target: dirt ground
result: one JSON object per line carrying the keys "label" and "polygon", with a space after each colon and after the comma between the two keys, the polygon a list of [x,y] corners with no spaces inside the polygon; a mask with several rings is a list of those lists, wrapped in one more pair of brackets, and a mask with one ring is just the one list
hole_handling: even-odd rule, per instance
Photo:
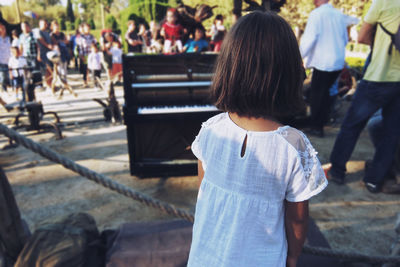
{"label": "dirt ground", "polygon": [[[60,101],[48,92],[38,91],[36,97],[43,102],[45,111],[57,111],[62,121],[67,124],[63,128],[64,139],[56,140],[53,133],[37,133],[20,131],[41,144],[56,151],[80,164],[150,196],[173,204],[184,209],[193,210],[196,202],[197,184],[196,177],[185,177],[162,179],[139,179],[130,175],[125,125],[121,124],[114,124],[103,122],[84,123],[102,118],[102,108],[92,98],[105,98],[105,92],[89,88],[79,88],[79,76],[71,75],[70,80],[79,96],[75,98],[67,92]],[[94,216],[100,229],[115,228],[126,222],[132,222],[171,219],[168,215],[104,188],[22,147],[0,150],[0,164],[4,168],[12,186],[23,217],[28,223],[32,231],[45,222],[52,221],[71,212],[87,212]],[[360,252],[368,254],[376,254],[387,255],[396,236],[394,226],[397,214],[400,210],[400,195],[370,194],[361,183],[364,172],[364,161],[372,157],[373,149],[367,133],[364,130],[348,165],[349,172],[346,185],[340,186],[329,184],[327,189],[310,201],[310,213],[324,235],[333,248]],[[325,138],[309,138],[319,154],[320,162],[327,164],[339,124],[327,128]],[[0,122],[10,126],[12,122],[11,114],[0,107]],[[122,87],[116,87],[117,98],[122,105]],[[9,141],[0,134],[0,148],[4,147]],[[8,101],[16,100],[13,93],[2,95]],[[345,112],[348,103],[344,103],[340,112]]]}

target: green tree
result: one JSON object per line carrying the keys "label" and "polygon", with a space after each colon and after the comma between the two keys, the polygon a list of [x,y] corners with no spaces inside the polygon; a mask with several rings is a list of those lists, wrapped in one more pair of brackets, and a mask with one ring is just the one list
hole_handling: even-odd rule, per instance
{"label": "green tree", "polygon": [[176,7],[180,1],[178,0],[129,0],[129,7],[122,12],[124,13],[120,15],[122,19],[122,16],[127,17],[131,14],[134,14],[145,19],[147,21],[156,20],[154,21],[159,21],[163,19],[165,15],[166,11],[168,7]]}
{"label": "green tree", "polygon": [[66,10],[68,21],[72,22],[71,23],[75,21],[75,18],[73,10],[73,6],[71,0],[67,0],[67,5]]}
{"label": "green tree", "polygon": [[33,2],[33,4],[37,4],[42,7],[45,8],[49,6],[52,6],[60,4],[60,0],[38,0],[34,1],[30,1],[28,2]]}
{"label": "green tree", "polygon": [[88,23],[90,27],[92,30],[97,28],[96,27],[96,26],[93,18],[91,18],[93,17],[89,18]]}
{"label": "green tree", "polygon": [[69,21],[66,21],[66,29],[67,31],[71,31],[74,30],[74,24]]}
{"label": "green tree", "polygon": [[67,30],[66,29],[66,22],[64,17],[62,17],[58,19],[58,22],[60,26],[60,30],[63,31]]}
{"label": "green tree", "polygon": [[77,29],[78,29],[80,24],[82,23],[82,20],[79,16],[77,19],[76,17],[74,28]]}
{"label": "green tree", "polygon": [[[281,9],[280,15],[284,17],[289,23],[293,27],[297,26],[300,30],[300,32],[304,31],[305,26],[307,22],[309,14],[315,7],[312,1],[306,0],[287,0],[287,2]],[[330,0],[331,4],[336,8],[342,11],[343,13],[360,18],[362,18],[364,13],[368,8],[371,0]]]}
{"label": "green tree", "polygon": [[113,15],[109,14],[110,15],[107,15],[105,24],[106,26],[106,28],[113,29],[111,30],[115,32],[119,29],[118,24],[116,19]]}

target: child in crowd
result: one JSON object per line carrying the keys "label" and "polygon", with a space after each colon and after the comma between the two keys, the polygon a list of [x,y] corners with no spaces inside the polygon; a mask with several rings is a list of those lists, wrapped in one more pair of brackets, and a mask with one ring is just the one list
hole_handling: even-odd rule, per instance
{"label": "child in crowd", "polygon": [[91,51],[88,56],[88,68],[92,74],[93,82],[94,80],[95,89],[100,90],[101,90],[101,88],[99,84],[99,80],[101,76],[102,65],[104,65],[103,54],[103,53],[99,51],[97,44],[92,44],[91,47]]}
{"label": "child in crowd", "polygon": [[142,53],[150,53],[151,38],[151,34],[149,30],[147,30],[146,25],[142,23],[143,24],[139,24],[139,30],[138,34],[140,37],[142,41]]}
{"label": "child in crowd", "polygon": [[154,21],[150,21],[149,26],[150,27],[149,30],[151,34],[151,40],[149,49],[149,53],[162,53],[163,49],[162,38],[160,34],[160,29],[159,24],[158,24]]}
{"label": "child in crowd", "polygon": [[121,44],[118,42],[113,42],[113,45],[111,49],[110,48],[110,52],[112,56],[112,76],[111,74],[112,79],[114,79],[116,75],[118,78],[117,84],[120,85],[122,81],[122,56],[123,52],[121,48]]}
{"label": "child in crowd", "polygon": [[166,18],[166,22],[162,25],[161,34],[164,38],[165,39],[164,44],[164,53],[168,54],[178,52],[178,53],[182,52],[183,46],[182,48],[182,43],[181,39],[184,29],[181,25],[177,23],[178,18],[178,14],[176,9],[170,7],[167,11]]}
{"label": "child in crowd", "polygon": [[13,31],[12,29],[12,41],[11,46],[14,47],[20,47],[20,45],[18,31],[14,29]]}
{"label": "child in crowd", "polygon": [[90,27],[88,23],[82,23],[82,24],[79,28],[80,33],[77,37],[75,41],[76,41],[76,49],[78,53],[80,62],[80,71],[83,75],[84,87],[88,87],[88,71],[89,73],[88,64],[88,56],[91,50],[91,48],[93,44],[97,44],[97,40],[95,38],[90,32]]}
{"label": "child in crowd", "polygon": [[213,25],[212,25],[209,33],[207,34],[209,35],[211,40],[211,44],[213,47],[213,51],[215,52],[219,52],[223,40],[226,32],[225,28],[223,24],[223,16],[220,14],[218,14],[215,18]]}
{"label": "child in crowd", "polygon": [[8,65],[10,76],[11,81],[13,86],[16,91],[17,99],[18,97],[18,91],[21,90],[22,97],[22,101],[25,102],[26,100],[24,92],[22,87],[24,83],[25,69],[23,69],[27,67],[27,63],[26,59],[22,56],[20,56],[19,49],[20,48],[13,46],[15,47],[11,47],[11,57],[10,57]]}
{"label": "child in crowd", "polygon": [[216,68],[211,88],[211,96],[217,108],[225,112],[208,119],[202,127],[191,147],[194,154],[198,159],[198,169],[200,186],[196,206],[192,241],[188,263],[189,267],[199,266],[203,267],[254,266],[295,267],[306,236],[308,213],[308,199],[322,191],[328,183],[315,151],[307,137],[297,129],[280,124],[279,119],[295,114],[304,108],[301,91],[303,80],[302,62],[296,38],[288,23],[284,19],[272,12],[254,12],[240,18],[227,35],[216,63]]}
{"label": "child in crowd", "polygon": [[208,43],[204,38],[205,34],[205,30],[203,26],[200,25],[196,27],[195,32],[195,38],[193,39],[189,39],[187,43],[185,45],[183,49],[184,52],[192,53],[193,52],[200,52],[207,51],[208,49]]}

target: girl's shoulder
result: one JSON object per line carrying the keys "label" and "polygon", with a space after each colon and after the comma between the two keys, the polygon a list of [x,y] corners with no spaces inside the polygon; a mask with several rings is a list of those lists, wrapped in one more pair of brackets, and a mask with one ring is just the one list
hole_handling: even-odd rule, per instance
{"label": "girl's shoulder", "polygon": [[301,154],[307,151],[310,153],[314,153],[315,151],[311,144],[309,140],[303,132],[295,128],[289,126],[285,126],[280,128],[278,132],[286,141],[290,146],[294,148],[297,152]]}
{"label": "girl's shoulder", "polygon": [[209,128],[213,126],[218,124],[223,121],[227,118],[227,113],[220,113],[210,118],[206,121],[202,123],[202,128]]}

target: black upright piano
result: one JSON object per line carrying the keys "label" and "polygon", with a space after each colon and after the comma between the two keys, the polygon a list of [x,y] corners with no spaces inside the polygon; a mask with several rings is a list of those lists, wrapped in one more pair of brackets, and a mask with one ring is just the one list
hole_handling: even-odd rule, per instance
{"label": "black upright piano", "polygon": [[201,127],[201,123],[220,112],[210,103],[208,90],[211,82],[216,54],[188,54],[173,55],[123,55],[124,96],[125,100],[124,111],[124,121],[127,127],[127,134],[131,174],[140,178],[155,177],[188,176],[197,174],[197,160],[191,151],[190,146]]}

